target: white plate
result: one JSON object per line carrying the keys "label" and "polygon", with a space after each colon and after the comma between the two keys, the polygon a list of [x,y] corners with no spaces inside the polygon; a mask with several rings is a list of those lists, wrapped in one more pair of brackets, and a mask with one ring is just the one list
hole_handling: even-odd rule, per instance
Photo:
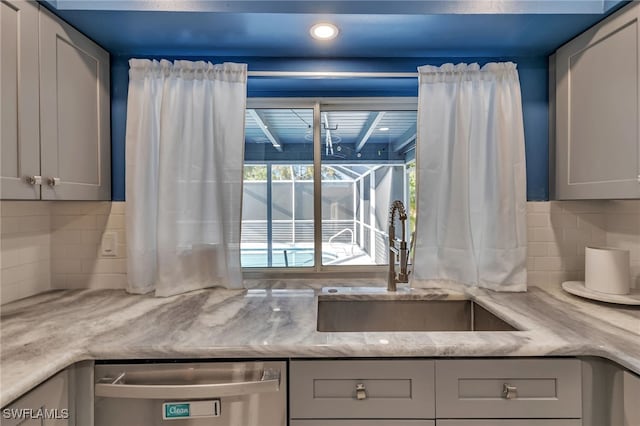
{"label": "white plate", "polygon": [[640,305],[640,291],[632,289],[631,293],[624,295],[620,295],[598,292],[585,287],[584,281],[568,281],[562,283],[562,288],[569,293],[589,299],[610,303],[629,305]]}

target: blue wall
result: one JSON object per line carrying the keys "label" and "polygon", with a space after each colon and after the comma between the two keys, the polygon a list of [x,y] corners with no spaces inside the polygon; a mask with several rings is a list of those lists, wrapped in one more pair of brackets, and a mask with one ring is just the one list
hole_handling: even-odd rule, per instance
{"label": "blue wall", "polygon": [[[478,62],[482,64],[492,61],[512,61],[518,64],[522,92],[527,164],[527,197],[529,201],[548,200],[548,69],[546,57],[506,58],[481,58],[371,59],[243,58],[208,58],[198,57],[178,58],[168,57],[164,59],[210,60],[216,63],[227,61],[248,63],[250,70],[307,71],[364,71],[415,72],[417,66],[426,64],[437,65],[448,62]],[[248,97],[259,97],[364,96],[417,96],[417,80],[411,79],[269,79],[251,78],[248,82]],[[128,57],[111,56],[112,142],[112,200],[121,201],[125,199],[125,145],[126,107],[128,84]]]}

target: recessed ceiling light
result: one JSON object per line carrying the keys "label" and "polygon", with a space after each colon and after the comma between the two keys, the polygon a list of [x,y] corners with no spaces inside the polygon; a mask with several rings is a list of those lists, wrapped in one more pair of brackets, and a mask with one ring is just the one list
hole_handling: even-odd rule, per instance
{"label": "recessed ceiling light", "polygon": [[385,132],[390,130],[389,127],[382,127],[378,129],[380,130],[378,131]]}
{"label": "recessed ceiling light", "polygon": [[335,25],[328,23],[319,23],[312,26],[310,30],[310,33],[313,38],[320,40],[330,40],[335,38],[338,34],[339,30]]}

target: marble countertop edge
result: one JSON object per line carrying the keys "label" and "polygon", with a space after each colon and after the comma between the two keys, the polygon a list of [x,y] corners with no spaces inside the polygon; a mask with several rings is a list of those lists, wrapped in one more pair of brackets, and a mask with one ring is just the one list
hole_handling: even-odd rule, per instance
{"label": "marble countertop edge", "polygon": [[4,384],[0,396],[0,406],[4,407],[21,396],[26,392],[73,364],[84,361],[108,360],[148,359],[160,362],[176,359],[211,360],[228,358],[233,359],[288,359],[299,358],[303,359],[326,358],[483,358],[572,357],[597,357],[606,359],[640,375],[640,359],[613,352],[604,348],[592,345],[568,345],[564,347],[553,347],[545,348],[541,346],[534,350],[512,352],[508,355],[500,354],[501,348],[487,342],[486,347],[478,346],[465,350],[453,345],[449,347],[418,347],[399,350],[380,344],[370,344],[352,345],[347,349],[330,345],[311,348],[303,345],[295,346],[253,346],[190,348],[184,350],[164,351],[162,356],[158,356],[158,348],[137,348],[131,351],[119,352],[96,348],[89,351],[85,350],[77,351],[39,368],[19,382],[12,384]]}
{"label": "marble countertop edge", "polygon": [[418,288],[413,295],[401,294],[396,298],[458,299],[464,297],[472,299],[504,320],[524,330],[487,335],[483,332],[323,333],[315,330],[317,300],[325,298],[321,285],[304,286],[304,291],[260,291],[209,289],[169,298],[134,295],[115,290],[67,290],[35,296],[2,307],[0,383],[0,406],[5,406],[61,370],[80,361],[101,360],[154,359],[159,361],[173,359],[204,359],[371,358],[542,357],[591,356],[604,358],[640,375],[640,311],[584,301],[561,291],[533,288],[527,293],[496,293],[474,289],[460,293],[459,288],[440,290]]}

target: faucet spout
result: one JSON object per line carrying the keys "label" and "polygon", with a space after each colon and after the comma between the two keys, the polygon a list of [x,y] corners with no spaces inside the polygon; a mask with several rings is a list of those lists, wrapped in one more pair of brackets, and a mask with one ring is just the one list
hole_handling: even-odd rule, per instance
{"label": "faucet spout", "polygon": [[[409,274],[408,270],[409,250],[406,238],[406,227],[407,213],[404,205],[401,200],[396,200],[390,205],[388,229],[389,243],[389,261],[388,282],[387,291],[397,291],[397,283],[407,283]],[[398,240],[395,235],[395,222],[396,212],[401,223],[402,231],[402,238]],[[395,268],[397,259],[400,264],[400,271],[396,274]]]}

